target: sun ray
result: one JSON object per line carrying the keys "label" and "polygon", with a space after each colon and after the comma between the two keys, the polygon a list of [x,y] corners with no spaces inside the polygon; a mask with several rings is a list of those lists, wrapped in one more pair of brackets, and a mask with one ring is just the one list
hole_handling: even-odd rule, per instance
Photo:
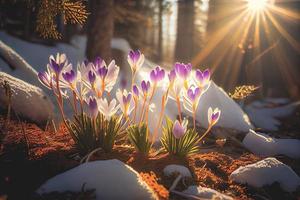
{"label": "sun ray", "polygon": [[290,35],[276,20],[269,11],[266,11],[266,14],[270,20],[273,24],[274,26],[281,34],[290,44],[296,51],[300,53],[300,46],[299,42]]}

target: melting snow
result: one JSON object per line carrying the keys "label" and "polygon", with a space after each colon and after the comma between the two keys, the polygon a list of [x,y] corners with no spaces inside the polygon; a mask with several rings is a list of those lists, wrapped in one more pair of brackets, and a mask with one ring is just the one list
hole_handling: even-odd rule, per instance
{"label": "melting snow", "polygon": [[252,186],[257,187],[261,187],[265,185],[269,185],[277,181],[283,189],[289,192],[295,191],[300,185],[300,179],[298,175],[288,166],[279,161],[275,158],[270,157],[260,161],[253,164],[248,165],[240,167],[231,174],[230,177],[233,181],[244,184],[246,183]]}
{"label": "melting snow", "polygon": [[85,163],[65,172],[54,177],[45,182],[37,191],[40,194],[47,193],[55,191],[63,192],[64,191],[81,191],[82,186],[85,184],[85,189],[95,189],[96,198],[97,200],[108,199],[115,200],[119,199],[130,200],[151,200],[158,199],[151,189],[142,179],[139,174],[130,167],[122,162],[115,159],[113,160],[97,161]]}

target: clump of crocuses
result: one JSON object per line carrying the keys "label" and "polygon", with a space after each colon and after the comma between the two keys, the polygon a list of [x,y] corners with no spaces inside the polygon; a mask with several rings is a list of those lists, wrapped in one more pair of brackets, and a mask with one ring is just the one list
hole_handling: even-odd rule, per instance
{"label": "clump of crocuses", "polygon": [[[114,60],[108,64],[100,58],[96,58],[93,62],[86,61],[78,63],[76,67],[69,63],[65,54],[57,54],[56,57],[50,56],[46,71],[38,74],[39,79],[41,83],[51,90],[56,98],[62,118],[81,154],[87,154],[100,148],[107,152],[111,151],[116,142],[130,142],[138,152],[148,155],[153,145],[157,140],[159,130],[163,125],[164,120],[166,120],[166,125],[163,129],[163,134],[161,139],[162,147],[171,154],[183,156],[198,152],[200,142],[210,130],[212,126],[216,124],[220,116],[220,110],[217,108],[208,110],[208,116],[209,126],[206,132],[200,136],[196,131],[196,112],[202,95],[208,88],[210,84],[210,74],[209,70],[201,71],[199,70],[193,71],[191,64],[176,63],[173,69],[168,72],[159,66],[156,66],[148,72],[148,75],[138,82],[138,76],[144,62],[144,55],[139,51],[130,51],[128,55],[128,62],[131,68],[132,74],[132,81],[129,89],[119,89],[114,93],[112,93],[114,86],[118,81],[119,69]],[[172,121],[164,114],[169,99],[175,100],[178,110],[178,120]],[[158,115],[154,130],[150,130],[148,122],[149,114],[160,104],[161,110],[154,110]],[[188,121],[182,117],[182,108],[192,113],[193,119],[193,128],[188,128]],[[72,119],[68,119],[64,112],[64,108],[65,102],[69,102],[74,112]],[[154,102],[153,98],[159,87],[162,88],[161,100]]]}

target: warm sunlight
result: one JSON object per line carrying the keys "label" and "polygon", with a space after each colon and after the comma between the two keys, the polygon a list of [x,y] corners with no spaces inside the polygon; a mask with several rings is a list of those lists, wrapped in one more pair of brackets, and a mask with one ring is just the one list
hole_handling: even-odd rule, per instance
{"label": "warm sunlight", "polygon": [[269,2],[270,4],[270,1],[268,0],[247,0],[248,4],[248,8],[253,11],[255,12],[260,11],[266,8]]}

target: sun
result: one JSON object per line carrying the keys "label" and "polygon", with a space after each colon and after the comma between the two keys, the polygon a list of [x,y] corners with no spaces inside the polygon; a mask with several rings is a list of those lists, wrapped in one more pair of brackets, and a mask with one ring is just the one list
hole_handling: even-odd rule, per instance
{"label": "sun", "polygon": [[268,5],[270,1],[268,0],[247,0],[248,5],[247,5],[249,10],[256,12],[264,10]]}

